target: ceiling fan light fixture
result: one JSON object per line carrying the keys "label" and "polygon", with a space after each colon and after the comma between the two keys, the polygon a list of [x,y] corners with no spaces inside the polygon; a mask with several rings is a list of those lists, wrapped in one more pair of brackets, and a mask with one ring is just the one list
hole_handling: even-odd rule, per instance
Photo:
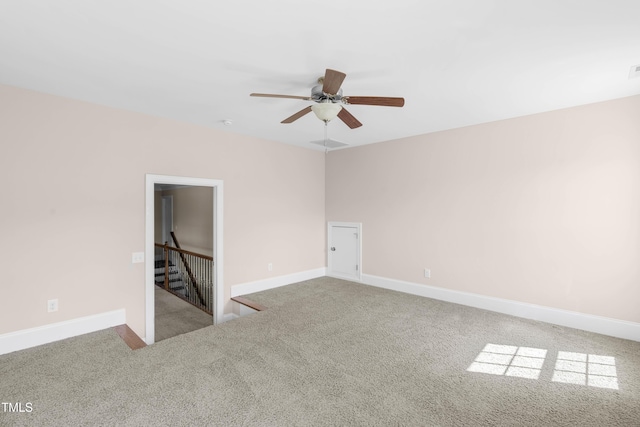
{"label": "ceiling fan light fixture", "polygon": [[325,122],[331,121],[333,119],[339,114],[342,108],[341,104],[329,102],[324,102],[320,103],[317,103],[311,106],[311,109],[319,119]]}

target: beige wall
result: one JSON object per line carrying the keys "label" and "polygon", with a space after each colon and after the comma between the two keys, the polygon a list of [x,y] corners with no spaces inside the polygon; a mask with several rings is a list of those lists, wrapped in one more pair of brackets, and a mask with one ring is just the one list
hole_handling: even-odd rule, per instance
{"label": "beige wall", "polygon": [[[363,221],[363,273],[636,322],[640,322],[640,266],[640,96],[328,153],[324,153],[0,85],[0,171],[3,180],[0,216],[0,264],[4,272],[0,285],[0,334],[125,308],[129,325],[144,337],[144,265],[131,263],[131,253],[145,250],[145,173],[224,179],[224,274],[226,299],[232,285],[324,267],[326,221]],[[46,300],[58,297],[61,310],[47,314]],[[424,267],[432,269],[432,279],[423,278]]]}
{"label": "beige wall", "polygon": [[[640,321],[640,140],[640,95],[618,100],[332,152],[327,155],[326,176],[326,220],[363,222],[363,273],[389,278],[635,322]],[[424,279],[424,268],[431,268],[432,279]]]}
{"label": "beige wall", "polygon": [[[162,224],[161,205],[163,196],[173,196],[173,222],[175,234],[182,248],[188,250],[207,255],[213,256],[213,188],[206,187],[191,186],[155,192],[155,203],[156,209],[155,224],[155,243],[162,243]],[[175,246],[170,240],[169,245]]]}
{"label": "beige wall", "polygon": [[[145,250],[145,174],[185,176],[224,180],[224,278],[227,298],[231,285],[319,268],[325,266],[324,175],[324,153],[216,130],[0,85],[0,133],[3,153],[0,157],[2,208],[0,212],[0,259],[3,275],[0,285],[0,334],[125,308],[129,325],[144,337],[144,264],[131,264],[131,253]],[[59,312],[47,313],[46,300],[59,298]],[[273,272],[267,270],[267,263],[273,263]]]}

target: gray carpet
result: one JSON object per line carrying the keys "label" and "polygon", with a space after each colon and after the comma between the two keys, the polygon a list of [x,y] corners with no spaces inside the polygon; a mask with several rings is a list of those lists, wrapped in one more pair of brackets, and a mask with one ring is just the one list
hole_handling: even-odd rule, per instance
{"label": "gray carpet", "polygon": [[154,302],[155,310],[155,342],[163,340],[213,325],[213,317],[160,287],[155,286]]}
{"label": "gray carpet", "polygon": [[[0,357],[0,399],[4,402],[32,402],[32,413],[0,413],[0,425],[120,425],[319,426],[352,425],[375,426],[640,426],[640,343],[603,336],[328,278],[322,278],[248,296],[270,309],[217,326],[209,327],[163,341],[141,350],[130,351],[111,329]],[[529,351],[546,349],[538,379],[467,371],[475,359],[486,362],[487,355],[497,358],[486,365],[497,366],[501,351],[508,353],[510,348]],[[614,376],[618,389],[554,381],[559,366],[575,375],[580,362],[558,363],[558,355],[568,359],[582,355],[608,356],[594,359],[607,369],[592,372]],[[511,346],[488,349],[487,344]]]}

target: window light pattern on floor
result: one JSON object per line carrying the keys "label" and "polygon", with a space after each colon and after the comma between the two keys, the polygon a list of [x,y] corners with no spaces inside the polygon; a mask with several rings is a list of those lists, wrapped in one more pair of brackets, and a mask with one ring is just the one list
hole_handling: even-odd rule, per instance
{"label": "window light pattern on floor", "polygon": [[556,382],[583,385],[602,388],[618,389],[617,374],[614,357],[608,356],[597,355],[559,351],[553,375],[552,381]]}
{"label": "window light pattern on floor", "polygon": [[534,348],[492,344],[487,344],[474,361],[466,370],[470,372],[476,372],[497,375],[501,375],[533,379],[538,379],[548,350]]}

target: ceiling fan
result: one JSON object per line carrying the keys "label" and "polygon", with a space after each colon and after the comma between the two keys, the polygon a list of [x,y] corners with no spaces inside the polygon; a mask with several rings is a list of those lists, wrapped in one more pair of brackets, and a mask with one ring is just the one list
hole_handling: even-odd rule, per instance
{"label": "ceiling fan", "polygon": [[326,123],[337,116],[341,120],[351,129],[360,127],[363,124],[344,108],[343,105],[366,105],[400,107],[404,106],[404,98],[398,97],[352,96],[343,96],[341,86],[347,74],[331,69],[326,69],[324,76],[318,79],[319,84],[313,87],[311,91],[311,96],[299,96],[272,94],[256,93],[251,93],[249,96],[262,97],[298,99],[309,101],[314,101],[316,104],[305,108],[285,119],[280,123],[286,124],[291,123],[312,111],[315,113],[318,118]]}

